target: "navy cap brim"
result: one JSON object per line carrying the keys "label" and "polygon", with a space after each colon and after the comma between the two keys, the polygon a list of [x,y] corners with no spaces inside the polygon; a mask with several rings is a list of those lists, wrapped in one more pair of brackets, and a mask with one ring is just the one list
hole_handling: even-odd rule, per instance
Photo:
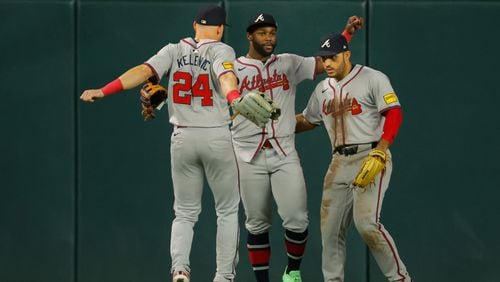
{"label": "navy cap brim", "polygon": [[323,57],[327,57],[334,56],[342,52],[345,52],[343,51],[337,52],[326,50],[320,50],[322,51],[318,51],[315,55],[316,56]]}

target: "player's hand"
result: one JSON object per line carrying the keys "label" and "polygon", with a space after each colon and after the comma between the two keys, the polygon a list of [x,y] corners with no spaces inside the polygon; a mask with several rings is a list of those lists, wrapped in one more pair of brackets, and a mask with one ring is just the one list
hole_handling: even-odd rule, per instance
{"label": "player's hand", "polygon": [[101,89],[91,89],[89,90],[85,90],[81,96],[80,97],[81,100],[85,102],[93,102],[96,100],[104,97],[104,94]]}
{"label": "player's hand", "polygon": [[140,91],[140,98],[142,109],[141,113],[145,122],[156,117],[154,110],[156,109],[160,109],[161,107],[167,99],[167,95],[168,91],[163,86],[151,82],[147,82]]}
{"label": "player's hand", "polygon": [[[273,115],[276,110],[276,106],[262,95],[255,92],[250,92],[245,95],[237,98],[231,103],[231,107],[232,107],[235,113],[238,113],[255,124],[261,128],[265,128],[266,124]],[[280,115],[278,114],[276,118]]]}
{"label": "player's hand", "polygon": [[350,17],[349,16],[347,23],[345,27],[345,29],[348,33],[352,35],[354,34],[356,30],[361,29],[364,23],[364,22],[363,18],[355,15]]}
{"label": "player's hand", "polygon": [[377,149],[373,149],[364,160],[358,173],[354,179],[353,185],[357,187],[364,188],[373,182],[375,178],[385,167],[387,159],[387,154],[384,152]]}

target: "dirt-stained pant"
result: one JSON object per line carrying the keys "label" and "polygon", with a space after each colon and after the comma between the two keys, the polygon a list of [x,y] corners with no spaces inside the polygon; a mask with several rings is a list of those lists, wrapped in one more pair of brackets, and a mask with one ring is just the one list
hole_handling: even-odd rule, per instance
{"label": "dirt-stained pant", "polygon": [[357,230],[369,248],[383,274],[387,277],[388,281],[412,281],[403,262],[400,257],[393,239],[380,221],[380,214],[385,193],[388,188],[392,171],[392,164],[391,155],[388,150],[388,159],[385,170],[376,177],[374,182],[364,188],[353,188],[351,184],[363,161],[371,150],[371,145],[361,145],[357,154],[347,156],[334,154],[333,158],[325,177],[321,207],[321,229],[323,250],[322,255],[322,267],[325,282],[344,282],[344,272],[346,257],[346,238],[348,228],[353,219]]}
{"label": "dirt-stained pant", "polygon": [[[236,159],[233,149],[231,135],[229,130],[227,126],[214,128],[175,128],[171,138],[171,161],[173,185],[175,200],[174,204],[175,218],[172,225],[171,242],[172,271],[185,271],[190,272],[189,259],[193,237],[193,228],[202,209],[202,197],[204,177],[206,178],[214,197],[217,220],[216,251],[216,260],[217,268],[214,281],[233,281],[235,276],[235,269],[238,259],[239,230],[238,221],[238,212],[240,197],[238,187],[238,171]],[[206,278],[206,273],[199,273],[198,277]]]}

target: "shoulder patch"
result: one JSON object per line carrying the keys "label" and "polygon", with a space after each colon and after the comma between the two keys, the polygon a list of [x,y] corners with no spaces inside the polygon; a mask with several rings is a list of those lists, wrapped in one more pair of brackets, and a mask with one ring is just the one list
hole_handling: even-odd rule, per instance
{"label": "shoulder patch", "polygon": [[226,62],[222,63],[222,64],[225,70],[226,69],[233,69],[233,63],[231,62]]}
{"label": "shoulder patch", "polygon": [[397,96],[393,93],[389,93],[383,96],[383,97],[386,104],[390,104],[398,101]]}

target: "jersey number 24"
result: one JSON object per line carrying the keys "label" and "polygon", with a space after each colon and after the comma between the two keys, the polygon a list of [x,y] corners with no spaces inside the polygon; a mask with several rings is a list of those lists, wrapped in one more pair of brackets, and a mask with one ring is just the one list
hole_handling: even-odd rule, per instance
{"label": "jersey number 24", "polygon": [[[192,97],[202,97],[201,102],[201,106],[213,106],[212,89],[210,89],[209,78],[209,74],[200,74],[196,80],[193,85],[193,78],[191,74],[187,72],[177,71],[173,76],[173,80],[178,83],[173,84],[173,102],[180,104],[191,104]],[[185,92],[181,95],[180,93],[181,91]]]}

